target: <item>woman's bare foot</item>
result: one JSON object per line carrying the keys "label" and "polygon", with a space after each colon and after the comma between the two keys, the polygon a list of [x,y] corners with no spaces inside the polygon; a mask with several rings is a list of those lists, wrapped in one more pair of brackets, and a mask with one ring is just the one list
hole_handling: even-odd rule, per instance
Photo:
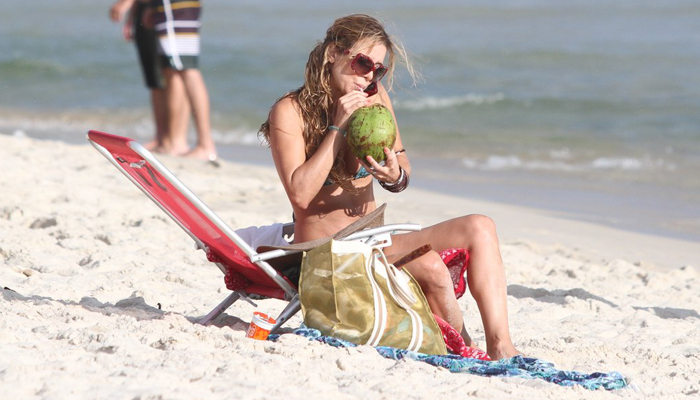
{"label": "woman's bare foot", "polygon": [[498,360],[506,358],[510,358],[519,355],[523,354],[515,348],[511,343],[499,343],[499,344],[488,346],[488,353],[492,360]]}

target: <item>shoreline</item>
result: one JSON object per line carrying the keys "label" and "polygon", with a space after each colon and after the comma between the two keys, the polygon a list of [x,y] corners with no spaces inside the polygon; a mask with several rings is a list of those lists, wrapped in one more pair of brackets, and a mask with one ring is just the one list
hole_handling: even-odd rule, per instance
{"label": "shoreline", "polygon": [[[526,238],[547,246],[561,246],[579,249],[593,257],[603,259],[618,258],[655,265],[663,269],[675,268],[690,265],[697,267],[700,263],[700,242],[660,234],[624,229],[599,222],[578,219],[569,213],[541,207],[531,207],[484,198],[478,196],[452,195],[440,190],[433,190],[419,184],[429,182],[421,175],[420,166],[416,169],[418,175],[419,185],[412,185],[411,189],[397,196],[390,195],[375,184],[375,193],[378,203],[389,202],[389,214],[395,211],[401,220],[395,222],[415,222],[428,225],[440,222],[436,220],[431,221],[421,217],[421,210],[416,210],[410,203],[425,205],[425,199],[431,199],[429,208],[439,210],[458,208],[458,212],[446,212],[444,219],[475,213],[487,215],[495,220],[502,238],[508,240],[519,240]],[[219,145],[219,160],[235,164],[243,164],[268,170],[276,177],[269,150],[264,146]],[[58,141],[73,146],[83,146],[88,143],[65,137]],[[392,203],[414,211],[393,210]],[[557,232],[542,228],[554,225],[561,229]],[[49,138],[36,138],[30,136],[29,140],[56,141]],[[600,237],[615,239],[604,243],[596,241]],[[155,155],[159,158],[178,160],[180,158]],[[658,248],[669,249],[666,253],[659,253]],[[591,233],[582,236],[581,231]],[[11,136],[0,132],[0,136]],[[426,161],[421,159],[419,165]]]}
{"label": "shoreline", "polygon": [[[627,233],[587,223],[569,221],[522,208],[441,195],[414,188],[397,196],[377,190],[378,202],[390,200],[386,222],[415,222],[425,225],[461,215],[465,208],[491,216],[498,223],[507,278],[510,327],[516,346],[527,355],[552,363],[559,369],[585,372],[621,372],[632,387],[611,392],[564,387],[542,381],[462,374],[410,360],[395,361],[382,358],[371,348],[338,349],[294,335],[285,335],[277,342],[260,342],[244,337],[254,310],[277,314],[285,302],[269,300],[236,303],[210,327],[194,324],[192,319],[205,314],[228,294],[219,270],[192,246],[192,240],[87,143],[79,145],[0,135],[0,187],[0,289],[0,308],[0,382],[9,398],[190,398],[225,399],[238,392],[249,398],[308,399],[310,392],[321,398],[356,399],[427,398],[439,391],[488,399],[602,399],[628,397],[655,399],[697,394],[700,371],[700,300],[697,296],[700,274],[697,263],[685,265],[685,259],[657,258],[667,254],[676,257],[694,256],[690,244],[680,241]],[[235,228],[288,221],[291,211],[274,169],[222,160],[220,167],[184,158],[158,158],[229,225]],[[468,293],[458,301],[471,336],[483,346],[483,331],[476,303]],[[301,325],[300,314],[288,321],[290,329]]]}
{"label": "shoreline", "polygon": [[[460,160],[442,160],[413,153],[411,160],[414,167],[411,187],[467,200],[475,200],[532,210],[542,214],[586,223],[590,223],[635,234],[657,236],[662,238],[700,244],[700,213],[697,218],[690,216],[700,212],[700,208],[667,193],[660,187],[630,183],[616,185],[595,183],[591,178],[574,177],[546,174],[535,174],[525,171],[478,171],[463,169]],[[219,159],[270,168],[274,168],[269,150],[262,145],[218,143]],[[46,124],[16,128],[22,134],[38,140],[58,140],[69,144],[82,145],[88,129],[85,123],[72,121],[58,132],[53,131],[49,134]],[[150,128],[142,125],[134,135],[125,134],[122,129],[105,123],[99,116],[91,125],[105,125],[104,131],[129,136],[142,143]],[[0,134],[6,134],[12,124],[6,124]],[[448,175],[443,171],[454,171]],[[82,129],[85,133],[77,134]]]}

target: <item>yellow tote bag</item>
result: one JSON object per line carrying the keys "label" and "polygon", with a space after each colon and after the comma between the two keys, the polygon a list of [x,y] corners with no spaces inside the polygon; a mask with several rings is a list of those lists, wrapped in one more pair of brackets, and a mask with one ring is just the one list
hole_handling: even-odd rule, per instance
{"label": "yellow tote bag", "polygon": [[305,253],[303,258],[299,286],[301,306],[306,326],[320,330],[322,334],[339,338],[358,344],[365,344],[373,346],[387,346],[415,351],[426,354],[448,354],[441,331],[434,318],[423,293],[416,281],[407,271],[398,269],[388,262],[381,249],[361,242],[331,241]]}

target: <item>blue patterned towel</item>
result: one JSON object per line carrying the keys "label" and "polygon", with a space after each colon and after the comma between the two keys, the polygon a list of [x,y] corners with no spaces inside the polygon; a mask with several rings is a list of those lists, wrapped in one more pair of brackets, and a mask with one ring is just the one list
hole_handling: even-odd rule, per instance
{"label": "blue patterned towel", "polygon": [[[542,379],[563,386],[569,386],[580,385],[586,389],[595,390],[602,388],[609,390],[627,388],[628,384],[622,375],[618,372],[602,373],[598,372],[589,374],[572,371],[563,371],[558,369],[551,363],[536,359],[519,356],[495,361],[485,361],[453,355],[435,356],[389,347],[379,346],[375,348],[382,357],[396,360],[400,360],[406,357],[415,360],[442,367],[454,372],[468,373],[483,376],[521,377],[527,379]],[[356,347],[356,344],[340,339],[322,335],[317,329],[299,328],[293,333],[336,347]],[[277,340],[280,335],[270,335],[269,340]]]}

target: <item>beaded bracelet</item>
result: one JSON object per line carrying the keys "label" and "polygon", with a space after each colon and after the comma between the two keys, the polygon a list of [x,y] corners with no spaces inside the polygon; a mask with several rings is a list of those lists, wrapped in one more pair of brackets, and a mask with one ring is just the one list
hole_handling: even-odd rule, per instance
{"label": "beaded bracelet", "polygon": [[346,131],[337,126],[333,125],[329,125],[328,130],[332,131],[335,130],[339,131],[343,136],[344,137],[346,137],[347,133]]}
{"label": "beaded bracelet", "polygon": [[404,190],[408,187],[409,181],[409,176],[405,172],[403,168],[399,166],[400,170],[400,175],[397,181],[393,183],[389,183],[381,181],[378,181],[381,186],[386,190],[393,193],[398,193]]}

